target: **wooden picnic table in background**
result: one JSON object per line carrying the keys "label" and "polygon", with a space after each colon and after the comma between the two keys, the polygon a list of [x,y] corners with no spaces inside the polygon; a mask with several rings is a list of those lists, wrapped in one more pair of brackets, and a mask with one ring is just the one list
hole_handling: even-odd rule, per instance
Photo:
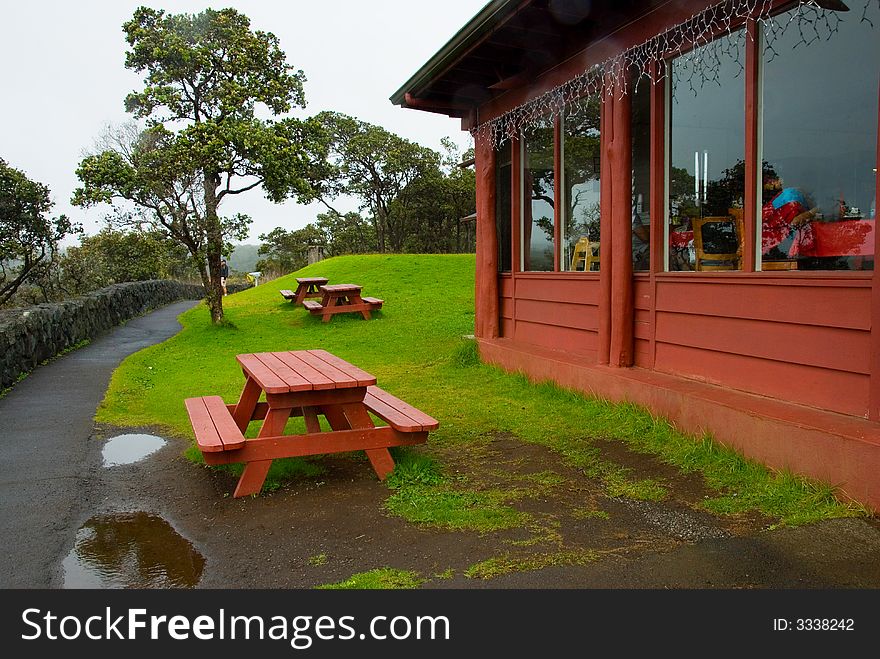
{"label": "wooden picnic table in background", "polygon": [[315,298],[322,297],[319,287],[328,283],[328,279],[321,277],[305,277],[301,278],[297,278],[298,285],[295,291],[283,290],[279,291],[284,298],[292,301],[294,305],[302,304],[306,298]]}
{"label": "wooden picnic table in background", "polygon": [[[208,465],[246,463],[234,494],[235,498],[260,492],[273,459],[364,450],[381,481],[395,468],[388,447],[424,443],[428,432],[440,426],[435,419],[377,387],[374,376],[324,350],[296,351],[244,354],[236,356],[245,376],[244,386],[237,404],[226,405],[218,395],[186,399],[186,405],[199,447]],[[284,430],[290,416],[304,416],[306,434],[285,435]],[[245,439],[244,434],[249,424],[259,420],[264,421],[256,439]],[[323,415],[331,428],[329,432],[321,429],[318,416]],[[384,420],[389,426],[375,426],[370,413]],[[264,393],[266,402],[258,402]]]}
{"label": "wooden picnic table in background", "polygon": [[381,308],[384,301],[377,298],[361,296],[361,286],[352,284],[340,284],[336,285],[323,285],[318,288],[322,294],[322,301],[318,303],[313,301],[304,301],[303,305],[314,315],[321,315],[324,323],[329,322],[333,315],[340,313],[361,313],[364,319],[369,320],[371,317],[370,312]]}

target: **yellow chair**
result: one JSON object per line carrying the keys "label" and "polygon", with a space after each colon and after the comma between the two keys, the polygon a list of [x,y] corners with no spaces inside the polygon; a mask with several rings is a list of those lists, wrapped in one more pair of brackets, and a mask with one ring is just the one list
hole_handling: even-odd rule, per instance
{"label": "yellow chair", "polygon": [[583,236],[576,242],[573,253],[570,267],[570,271],[593,271],[592,265],[596,264],[596,270],[599,270],[600,264],[600,242],[591,242],[588,237]]}
{"label": "yellow chair", "polygon": [[764,260],[761,264],[761,271],[798,270],[798,264],[796,260]]}
{"label": "yellow chair", "polygon": [[[741,217],[721,216],[712,217],[692,218],[695,254],[695,271],[730,271],[742,269],[743,221]],[[716,237],[721,237],[718,230],[722,230],[722,227],[717,225],[726,225],[731,227],[736,243],[735,251],[717,252],[717,245],[704,245],[705,235],[703,229],[705,225],[716,225]],[[708,247],[711,251],[706,251]]]}

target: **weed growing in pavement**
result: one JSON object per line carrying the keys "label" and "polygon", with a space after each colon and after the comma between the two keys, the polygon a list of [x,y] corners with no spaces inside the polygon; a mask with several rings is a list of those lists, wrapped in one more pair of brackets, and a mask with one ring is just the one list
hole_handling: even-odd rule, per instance
{"label": "weed growing in pavement", "polygon": [[416,572],[400,570],[386,567],[356,574],[341,582],[316,586],[317,589],[357,589],[361,590],[370,589],[417,589],[426,581]]}

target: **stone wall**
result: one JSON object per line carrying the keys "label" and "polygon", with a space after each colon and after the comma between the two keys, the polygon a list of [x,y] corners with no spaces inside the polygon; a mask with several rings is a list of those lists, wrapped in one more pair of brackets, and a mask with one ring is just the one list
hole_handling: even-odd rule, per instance
{"label": "stone wall", "polygon": [[58,303],[42,304],[22,309],[0,311],[0,391],[15,383],[21,374],[29,372],[42,362],[85,340],[90,340],[125,321],[172,302],[183,299],[202,299],[205,293],[202,286],[163,280],[124,283],[97,290],[83,296]]}

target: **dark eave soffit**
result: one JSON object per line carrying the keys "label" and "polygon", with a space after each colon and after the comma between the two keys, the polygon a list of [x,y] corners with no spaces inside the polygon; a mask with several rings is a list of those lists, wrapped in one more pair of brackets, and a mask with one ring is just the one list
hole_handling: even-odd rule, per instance
{"label": "dark eave soffit", "polygon": [[389,98],[394,105],[406,105],[406,95],[416,90],[421,90],[442,72],[461,59],[463,55],[501,23],[523,0],[492,0],[469,22],[464,26],[425,64]]}
{"label": "dark eave soffit", "polygon": [[465,116],[475,107],[510,90],[520,86],[580,51],[592,41],[612,31],[649,6],[664,4],[664,0],[496,0],[489,3],[391,97],[393,104],[461,117]]}

